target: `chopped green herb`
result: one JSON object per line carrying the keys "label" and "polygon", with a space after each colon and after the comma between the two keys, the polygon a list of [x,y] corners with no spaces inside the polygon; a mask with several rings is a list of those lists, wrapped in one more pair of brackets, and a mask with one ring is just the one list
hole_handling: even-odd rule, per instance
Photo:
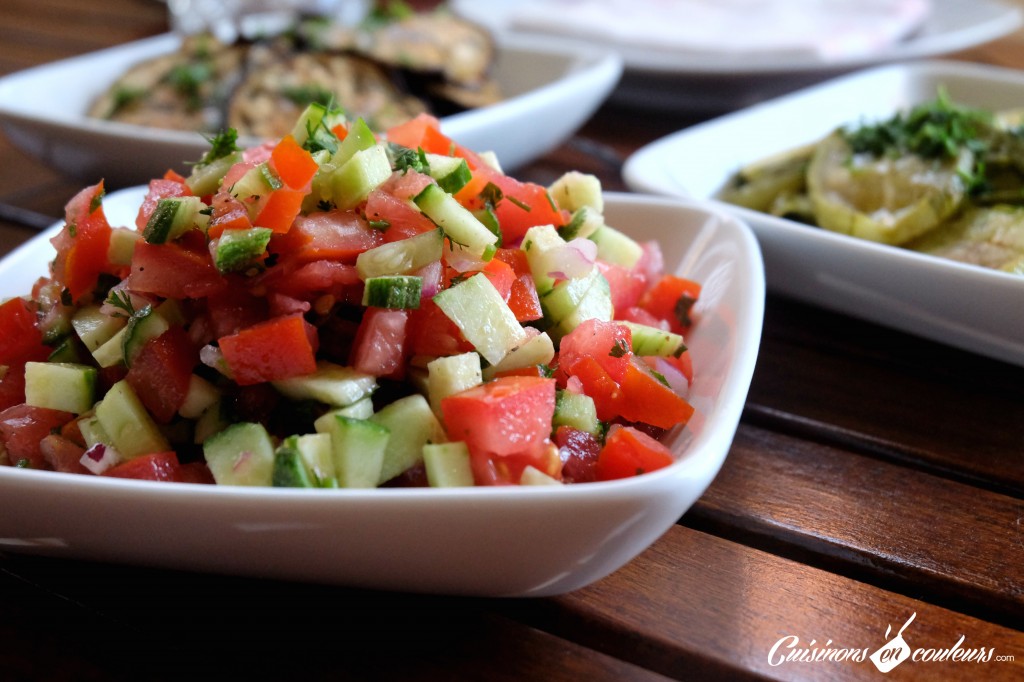
{"label": "chopped green herb", "polygon": [[127,317],[135,315],[136,311],[127,292],[123,291],[112,291],[106,300],[107,303],[117,309],[124,311]]}
{"label": "chopped green herb", "polygon": [[383,232],[387,230],[391,225],[388,220],[369,220],[368,222],[371,228]]}
{"label": "chopped green herb", "polygon": [[234,153],[240,150],[237,144],[238,134],[234,128],[229,128],[211,137],[206,138],[212,147],[210,149],[195,165],[205,165]]}
{"label": "chopped green herb", "polygon": [[623,339],[618,339],[610,350],[609,355],[615,358],[621,358],[626,356],[630,350],[626,343]]}
{"label": "chopped green herb", "polygon": [[416,150],[389,142],[388,149],[392,156],[392,165],[395,170],[404,172],[410,169],[422,173],[429,173],[430,167],[424,151],[421,147]]}

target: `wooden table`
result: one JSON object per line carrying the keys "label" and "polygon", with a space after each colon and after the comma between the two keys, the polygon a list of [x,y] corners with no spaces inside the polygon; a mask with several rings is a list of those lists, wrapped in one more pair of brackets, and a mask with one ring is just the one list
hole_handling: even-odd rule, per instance
{"label": "wooden table", "polygon": [[[884,677],[869,660],[782,662],[788,645],[877,650],[916,613],[903,636],[913,650],[983,647],[995,653],[987,663],[906,661],[886,679],[1024,679],[1024,370],[769,294],[760,357],[740,428],[725,466],[707,493],[668,533],[628,566],[596,584],[563,597],[529,600],[490,600],[393,594],[0,554],[0,680],[202,679],[214,670],[271,679],[507,679],[511,680],[738,679],[878,680]],[[0,74],[166,31],[164,5],[148,1],[6,0],[0,8]],[[637,147],[694,121],[665,111],[643,114],[608,105],[568,144],[518,173],[544,183],[571,167],[597,173],[607,189],[624,189],[616,164]],[[79,184],[62,178],[0,141],[0,201],[56,218]],[[1022,36],[1016,35],[957,57],[1024,68]],[[0,255],[36,234],[8,217],[0,220]]]}

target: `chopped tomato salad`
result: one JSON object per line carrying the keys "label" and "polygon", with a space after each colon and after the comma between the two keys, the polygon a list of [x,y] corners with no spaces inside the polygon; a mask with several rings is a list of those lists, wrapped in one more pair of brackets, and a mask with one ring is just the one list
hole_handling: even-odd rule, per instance
{"label": "chopped tomato salad", "polygon": [[171,172],[151,181],[132,226],[108,223],[102,181],[70,199],[49,272],[25,296],[0,302],[0,465],[150,481],[307,488],[577,484],[628,478],[670,466],[675,458],[658,437],[687,423],[695,410],[686,398],[695,372],[684,337],[699,318],[700,283],[664,270],[658,244],[637,242],[605,221],[600,183],[594,176],[570,172],[547,187],[508,176],[493,155],[466,150],[443,133],[437,120],[425,115],[379,135],[333,108],[312,104],[284,139],[249,150],[238,149],[234,130],[219,135],[188,177]]}

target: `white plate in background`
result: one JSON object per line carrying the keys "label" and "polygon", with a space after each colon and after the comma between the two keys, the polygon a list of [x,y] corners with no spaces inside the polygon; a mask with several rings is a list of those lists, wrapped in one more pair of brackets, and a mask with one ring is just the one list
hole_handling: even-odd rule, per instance
{"label": "white plate in background", "polygon": [[[763,251],[768,287],[772,291],[1001,360],[1024,365],[1024,277],[939,258],[823,230],[721,202],[711,202],[747,222],[754,229]],[[696,199],[711,199],[738,168],[774,154],[817,141],[841,125],[881,119],[936,97],[939,87],[945,87],[954,102],[992,110],[1024,107],[1024,73],[1014,70],[946,61],[924,61],[879,67],[846,76],[682,130],[645,146],[627,160],[622,174],[633,190]]]}
{"label": "white plate in background", "polygon": [[[200,133],[151,128],[95,119],[85,116],[90,103],[131,65],[148,58],[173,51],[180,44],[177,36],[166,34],[17,72],[0,79],[0,125],[12,144],[51,167],[90,185],[105,177],[109,188],[137,184],[162,175],[169,167],[187,174],[187,162],[198,160],[210,146]],[[506,170],[512,170],[538,157],[570,137],[604,101],[621,78],[622,57],[606,50],[576,46],[536,46],[512,39],[498,48],[495,77],[507,98],[497,104],[441,118],[443,131],[461,144],[474,149],[495,151]]]}
{"label": "white plate in background", "polygon": [[[146,482],[0,467],[0,493],[6,511],[0,515],[0,550],[191,570],[418,592],[496,596],[539,596],[563,593],[599,580],[627,563],[669,529],[707,488],[721,467],[734,436],[752,376],[760,340],[764,300],[763,267],[755,237],[742,222],[697,203],[615,193],[606,196],[607,221],[641,240],[656,239],[662,244],[667,269],[703,283],[703,291],[694,309],[696,323],[686,340],[696,369],[689,397],[697,412],[686,427],[670,432],[664,440],[679,460],[665,469],[622,481],[558,486],[445,489],[305,490]],[[25,294],[53,256],[49,240],[58,226],[37,236],[0,261],[0,297]],[[146,189],[137,188],[111,193],[103,202],[111,224],[131,224]]]}
{"label": "white plate in background", "polygon": [[[646,107],[669,108],[697,112],[722,112],[755,103],[855,69],[911,59],[932,58],[977,46],[1005,36],[1018,29],[1022,23],[1022,9],[1001,0],[932,0],[932,11],[920,29],[909,38],[877,52],[827,61],[807,55],[784,54],[774,55],[682,54],[678,51],[607,42],[602,45],[618,50],[624,59],[625,73],[613,99]],[[501,41],[530,38],[540,45],[551,43],[585,45],[589,41],[543,35],[512,29],[509,16],[516,10],[517,0],[450,0],[453,9],[467,18],[488,27]]]}

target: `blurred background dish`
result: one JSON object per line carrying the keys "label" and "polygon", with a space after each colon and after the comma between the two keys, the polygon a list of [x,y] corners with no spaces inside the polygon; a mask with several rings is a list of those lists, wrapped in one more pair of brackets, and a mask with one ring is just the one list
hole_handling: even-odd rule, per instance
{"label": "blurred background dish", "polygon": [[991,111],[1019,109],[1024,99],[1024,75],[1018,70],[949,61],[927,60],[905,64],[887,65],[844,76],[685,129],[647,145],[629,157],[622,173],[633,190],[710,201],[747,222],[757,235],[764,257],[767,283],[770,291],[1012,363],[1024,366],[1024,319],[1019,310],[1024,290],[1024,277],[834,232],[723,202],[718,197],[738,169],[819,141],[840,126],[884,120],[915,105],[931,101],[943,89],[954,103]]}
{"label": "blurred background dish", "polygon": [[[738,16],[763,14],[766,6],[778,7],[777,19],[793,22],[787,15],[789,4],[749,1],[706,3],[719,10],[715,15],[720,44],[712,50],[710,40],[672,46],[663,42],[633,40],[640,32],[634,15],[632,30],[606,33],[598,40],[589,21],[571,21],[572,6],[584,7],[590,0],[567,0],[549,5],[562,14],[556,38],[550,23],[542,31],[536,4],[514,0],[450,0],[454,11],[491,29],[499,43],[512,36],[580,44],[599,42],[622,54],[626,71],[612,98],[616,102],[644,108],[672,109],[703,115],[721,113],[789,92],[855,69],[892,62],[941,56],[983,44],[1011,33],[1022,24],[1021,9],[1002,0],[930,0],[925,14],[910,12],[893,15],[893,30],[882,32],[861,31],[861,37],[874,35],[874,42],[847,42],[844,49],[830,49],[822,42],[800,42],[798,32],[789,30],[790,40],[771,43],[763,39],[756,50],[752,45],[753,23],[740,19],[732,26],[723,21],[729,9]],[[660,11],[676,13],[664,3],[638,1],[652,18]],[[858,7],[879,13],[878,3],[850,3],[843,12],[851,13]],[[824,10],[829,2],[820,2],[822,27],[833,26]],[[680,31],[681,41],[688,33]]]}

